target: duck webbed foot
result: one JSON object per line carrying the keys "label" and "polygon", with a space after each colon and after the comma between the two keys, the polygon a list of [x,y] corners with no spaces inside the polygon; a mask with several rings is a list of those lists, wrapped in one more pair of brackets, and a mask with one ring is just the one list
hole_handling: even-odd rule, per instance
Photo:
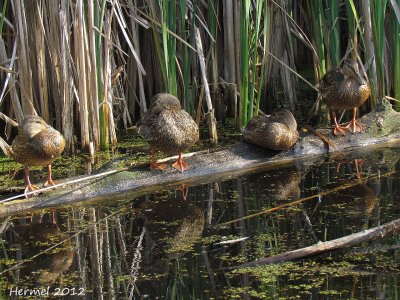
{"label": "duck webbed foot", "polygon": [[346,127],[347,129],[353,133],[358,132],[362,132],[362,128],[363,130],[361,123],[356,120],[357,112],[357,108],[354,108],[353,111],[353,117],[349,124]]}
{"label": "duck webbed foot", "polygon": [[334,128],[333,130],[333,134],[337,136],[338,135],[344,135],[342,136],[346,135],[346,133],[348,130],[346,125],[346,127],[342,126],[341,126],[337,124]]}
{"label": "duck webbed foot", "polygon": [[37,196],[38,194],[39,193],[28,194],[29,192],[33,192],[40,189],[36,186],[31,184],[30,182],[29,184],[27,184],[25,189],[24,192],[25,198],[28,198],[33,195],[33,196]]}
{"label": "duck webbed foot", "polygon": [[151,151],[151,160],[150,169],[153,170],[161,170],[161,171],[165,170],[166,166],[165,164],[161,164],[156,162],[155,155],[155,149],[153,145],[152,144]]}
{"label": "duck webbed foot", "polygon": [[346,127],[347,130],[352,132],[353,133],[358,132],[362,132],[363,128],[362,129],[362,124],[355,119],[352,119],[348,125]]}
{"label": "duck webbed foot", "polygon": [[340,126],[337,121],[337,119],[335,111],[332,111],[333,118],[334,120],[335,126],[333,130],[333,134],[336,135],[346,135],[347,130],[348,131],[347,127]]}
{"label": "duck webbed foot", "polygon": [[49,186],[53,186],[57,184],[57,182],[56,182],[51,179],[47,180],[43,185],[45,187]]}
{"label": "duck webbed foot", "polygon": [[188,164],[184,161],[183,161],[181,153],[180,152],[178,159],[175,163],[172,164],[172,167],[176,169],[182,173],[185,171],[191,170]]}
{"label": "duck webbed foot", "polygon": [[29,168],[26,166],[24,170],[25,180],[25,187],[26,185],[24,192],[25,198],[28,198],[33,195],[33,196],[37,196],[38,194],[39,193],[28,194],[29,192],[33,192],[40,189],[36,186],[32,184],[31,184],[29,176]]}
{"label": "duck webbed foot", "polygon": [[161,170],[161,171],[165,170],[166,166],[165,164],[156,163],[155,161],[152,161],[150,167],[151,170]]}

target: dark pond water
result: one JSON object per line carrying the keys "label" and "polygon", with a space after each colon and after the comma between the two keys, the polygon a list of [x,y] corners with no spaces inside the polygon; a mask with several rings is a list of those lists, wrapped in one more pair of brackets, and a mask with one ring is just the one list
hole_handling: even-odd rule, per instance
{"label": "dark pond water", "polygon": [[[114,203],[103,203],[90,206],[78,205],[8,217],[0,220],[0,298],[7,299],[22,289],[39,293],[32,288],[42,287],[46,296],[29,298],[58,298],[57,293],[66,295],[63,299],[303,299],[400,299],[400,242],[398,233],[352,247],[283,263],[244,269],[236,267],[247,262],[342,237],[384,224],[400,217],[400,149],[392,148],[340,156],[311,159],[305,164],[274,170],[260,170],[241,177],[176,189]],[[298,199],[297,205],[288,205]]]}

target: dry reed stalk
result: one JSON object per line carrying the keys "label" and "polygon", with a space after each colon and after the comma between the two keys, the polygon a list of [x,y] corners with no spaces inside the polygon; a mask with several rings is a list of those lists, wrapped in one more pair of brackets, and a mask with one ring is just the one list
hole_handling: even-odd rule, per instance
{"label": "dry reed stalk", "polygon": [[40,108],[40,115],[47,123],[51,124],[48,92],[47,75],[46,64],[45,51],[46,49],[45,44],[45,40],[43,24],[43,9],[44,5],[42,1],[37,1],[32,3],[34,7],[30,8],[33,10],[34,25],[35,23],[34,31],[29,35],[34,39],[35,51],[36,62],[37,76],[37,80],[38,100]]}
{"label": "dry reed stalk", "polygon": [[[234,34],[233,32],[234,40],[234,46],[235,52],[234,56],[235,60],[234,63],[236,71],[236,77],[235,75],[236,81],[236,91],[241,85],[241,78],[240,57],[240,21],[241,17],[240,6],[240,2],[238,1],[232,1],[234,2],[233,11],[233,22]],[[237,97],[240,94],[236,94],[236,99]],[[239,110],[237,113],[239,114]]]}
{"label": "dry reed stalk", "polygon": [[[133,60],[128,60],[127,69],[127,74],[124,86],[125,96],[127,100],[128,109],[129,113],[131,116],[135,116],[136,106],[136,96],[135,92],[137,87],[137,81],[136,79],[138,75],[137,70],[134,65],[135,64]],[[146,70],[147,69],[147,65],[145,61]],[[153,72],[148,72],[151,73]]]}
{"label": "dry reed stalk", "polygon": [[95,149],[99,149],[100,145],[100,132],[99,111],[98,98],[99,100],[98,90],[97,73],[96,48],[95,40],[94,21],[94,10],[93,1],[88,1],[88,14],[87,18],[88,26],[89,48],[89,59],[90,63],[89,74],[89,93],[90,97],[89,102],[91,123],[93,135],[92,137]]}
{"label": "dry reed stalk", "polygon": [[70,61],[68,48],[69,42],[69,36],[67,30],[67,22],[65,12],[66,11],[62,10],[60,12],[60,51],[60,58],[62,74],[61,75],[60,87],[61,97],[60,102],[61,100],[62,114],[61,112],[62,120],[62,129],[64,137],[66,141],[65,151],[70,154],[74,151],[73,136],[74,125],[73,122],[73,109],[72,88],[70,83],[73,81],[72,77],[70,73],[69,62]]}
{"label": "dry reed stalk", "polygon": [[223,4],[224,4],[224,46],[225,50],[224,61],[224,74],[225,79],[229,84],[227,85],[228,101],[228,110],[230,115],[236,117],[237,113],[236,100],[235,102],[236,97],[234,89],[234,85],[237,82],[236,77],[236,55],[235,53],[237,49],[235,43],[235,37],[234,14],[233,9],[234,3],[229,0],[225,0]]}
{"label": "dry reed stalk", "polygon": [[[8,84],[10,88],[10,93],[12,106],[18,123],[22,123],[24,116],[22,108],[16,88],[16,84],[15,75],[12,73],[7,73],[2,93],[0,97],[0,104],[1,104],[6,91]],[[7,53],[5,47],[4,40],[0,38],[0,61],[8,61]],[[10,62],[8,69],[14,69],[14,64],[16,60],[17,46],[17,41],[14,42],[13,50]]]}
{"label": "dry reed stalk", "polygon": [[[291,42],[291,37],[287,16],[282,11],[282,9],[271,9],[273,8],[267,10],[269,13],[268,17],[270,22],[267,28],[268,33],[267,36],[267,48],[265,52],[270,53],[274,56],[279,58],[279,61],[268,55],[266,59],[266,75],[265,79],[267,84],[270,88],[272,94],[278,99],[278,79],[280,79],[284,92],[290,103],[291,109],[294,111],[297,105],[296,84],[296,80],[293,74],[286,66],[290,67],[291,69],[295,70],[293,48]],[[284,9],[283,2],[280,2],[280,6]]]}
{"label": "dry reed stalk", "polygon": [[14,127],[18,127],[19,125],[20,124],[16,122],[4,114],[0,112],[0,119],[2,119],[7,123],[5,124],[9,124]]}
{"label": "dry reed stalk", "polygon": [[102,129],[103,131],[102,135],[104,139],[102,142],[102,148],[106,150],[109,146],[109,116],[108,109],[109,111],[108,100],[108,92],[109,86],[107,83],[107,73],[108,69],[107,65],[109,62],[109,48],[111,47],[111,43],[110,39],[111,35],[111,30],[113,14],[106,10],[104,22],[105,38],[103,44],[103,57],[102,61],[103,61],[101,73],[102,75],[102,82],[103,86],[102,97],[101,109],[102,113],[100,117],[103,119],[103,125]]}
{"label": "dry reed stalk", "polygon": [[[117,146],[117,139],[115,125],[113,113],[113,93],[112,82],[111,77],[112,79],[111,68],[111,64],[110,59],[109,61],[105,66],[107,74],[107,81],[104,83],[108,85],[107,90],[108,93],[107,98],[107,104],[109,108],[108,110],[109,128],[109,129],[111,144],[113,147]],[[108,50],[111,52],[111,49]]]}
{"label": "dry reed stalk", "polygon": [[[63,13],[66,17],[66,23],[64,29],[65,33],[70,28],[68,4],[68,0],[61,0],[60,4],[55,1],[47,1],[45,17],[43,18],[48,51],[50,60],[48,63],[48,77],[50,81],[49,84],[51,87],[54,112],[54,116],[56,120],[56,126],[64,131],[63,116],[64,107],[62,101],[63,88],[62,69],[63,62],[60,56],[61,54],[61,41],[63,29],[60,23],[60,15]],[[68,62],[71,50],[67,43],[64,57]],[[67,139],[67,147],[70,143]],[[69,82],[67,86],[71,85]],[[67,152],[71,150],[66,149]]]}
{"label": "dry reed stalk", "polygon": [[14,8],[15,21],[17,24],[17,29],[16,34],[18,41],[19,58],[18,62],[19,78],[20,78],[19,83],[21,87],[21,91],[22,107],[24,115],[30,115],[35,114],[35,110],[33,104],[32,74],[31,67],[29,61],[29,51],[28,47],[30,46],[26,43],[26,38],[28,35],[26,20],[25,11],[23,0],[16,0]]}
{"label": "dry reed stalk", "polygon": [[377,78],[376,67],[375,56],[375,52],[372,35],[371,17],[370,4],[366,1],[361,1],[360,3],[361,7],[364,25],[364,30],[365,40],[364,38],[366,49],[366,55],[365,60],[366,64],[370,64],[370,72],[372,81],[371,84],[373,85],[372,90],[375,91],[376,89]]}
{"label": "dry reed stalk", "polygon": [[[143,73],[141,72],[140,71],[136,64],[139,93],[139,97],[140,109],[141,115],[147,111],[146,99],[144,89]],[[139,30],[139,29],[135,21],[131,21],[131,29],[133,46],[136,50],[137,56],[139,61],[141,58],[140,51]],[[128,1],[130,11],[132,14],[136,14],[136,0],[135,1],[135,6],[131,0]]]}
{"label": "dry reed stalk", "polygon": [[84,24],[83,5],[83,0],[77,0],[76,15],[73,28],[74,32],[75,56],[77,67],[78,86],[79,106],[79,117],[81,129],[80,135],[81,139],[81,148],[86,151],[89,149],[89,122],[88,113],[87,90],[87,85],[86,62],[87,54],[85,50],[85,39],[86,33],[84,29],[85,23]]}
{"label": "dry reed stalk", "polygon": [[195,32],[196,46],[198,54],[201,74],[202,80],[204,87],[204,91],[207,105],[208,109],[207,113],[208,119],[209,133],[211,141],[214,145],[218,144],[218,138],[216,126],[216,122],[214,114],[214,110],[212,104],[207,78],[206,71],[205,61],[201,39],[200,31],[198,27],[196,27]]}

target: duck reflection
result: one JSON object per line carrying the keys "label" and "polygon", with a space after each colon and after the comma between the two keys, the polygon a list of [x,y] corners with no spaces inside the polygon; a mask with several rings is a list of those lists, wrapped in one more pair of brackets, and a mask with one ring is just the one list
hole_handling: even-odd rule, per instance
{"label": "duck reflection", "polygon": [[249,188],[250,192],[254,189],[256,191],[263,190],[266,199],[273,200],[282,201],[286,201],[297,200],[300,196],[300,184],[302,179],[301,172],[295,167],[279,169],[266,172],[261,176],[258,173],[248,176]]}
{"label": "duck reflection", "polygon": [[158,290],[162,294],[167,292],[171,283],[176,275],[173,267],[174,263],[182,259],[185,254],[192,251],[195,243],[200,237],[203,231],[205,223],[204,211],[192,203],[187,198],[179,200],[169,198],[152,201],[147,201],[140,205],[139,221],[143,222],[145,230],[143,253],[141,268],[141,277],[145,278],[152,275],[157,276],[157,281],[145,282],[140,282],[136,283],[141,294],[154,294],[154,290]]}
{"label": "duck reflection", "polygon": [[340,224],[346,224],[346,226],[342,226],[340,227],[346,230],[350,229],[352,232],[356,232],[365,229],[369,227],[369,222],[373,220],[377,205],[377,195],[373,189],[367,183],[360,182],[360,183],[349,187],[331,195],[326,196],[325,199],[329,200],[330,205],[329,209],[332,214],[337,216],[331,221]]}
{"label": "duck reflection", "polygon": [[[68,239],[69,235],[55,223],[54,217],[48,215],[35,220],[32,218],[33,223],[16,225],[11,232],[5,233],[12,235],[11,239],[17,249],[16,256],[17,261],[27,260],[22,265],[18,273],[19,277],[17,281],[25,283],[30,286],[38,287],[39,286],[48,286],[55,283],[61,276],[66,271],[70,268],[73,260],[73,251],[70,240]],[[50,246],[60,243],[57,247],[50,248]],[[20,220],[22,224],[26,220]]]}

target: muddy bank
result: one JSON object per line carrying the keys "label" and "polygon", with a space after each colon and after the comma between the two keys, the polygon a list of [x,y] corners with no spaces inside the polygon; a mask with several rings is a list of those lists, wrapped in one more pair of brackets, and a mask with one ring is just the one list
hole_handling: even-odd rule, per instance
{"label": "muddy bank", "polygon": [[334,143],[335,147],[328,146],[317,137],[309,133],[302,133],[300,139],[292,150],[284,152],[273,152],[245,143],[239,143],[231,148],[216,152],[199,153],[187,158],[187,162],[192,166],[190,170],[182,174],[169,166],[164,172],[148,170],[148,166],[137,168],[118,170],[118,162],[111,162],[107,170],[103,169],[102,173],[114,169],[112,173],[76,183],[54,191],[47,192],[38,197],[7,202],[0,204],[0,216],[7,215],[22,211],[39,209],[84,201],[86,203],[103,200],[108,202],[112,201],[116,203],[120,200],[132,199],[134,197],[159,190],[178,186],[183,183],[190,185],[238,176],[252,171],[259,168],[268,169],[274,169],[296,164],[299,168],[312,164],[328,153],[333,156],[340,155],[357,155],[355,150],[363,152],[375,147],[386,147],[400,144],[400,114],[392,110],[389,104],[384,104],[375,111],[361,118],[361,122],[365,127],[364,133],[349,134],[343,137],[333,137],[330,130],[318,130]]}

